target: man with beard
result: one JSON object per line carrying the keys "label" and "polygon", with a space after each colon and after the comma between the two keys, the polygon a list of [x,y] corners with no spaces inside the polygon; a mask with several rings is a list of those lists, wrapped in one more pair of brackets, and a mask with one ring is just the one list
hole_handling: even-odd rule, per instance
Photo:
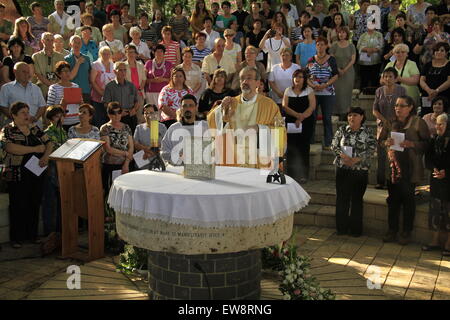
{"label": "man with beard", "polygon": [[204,134],[208,129],[207,123],[204,121],[196,121],[196,117],[198,112],[198,106],[196,97],[190,94],[186,94],[181,101],[181,107],[179,110],[178,121],[170,126],[167,131],[162,140],[161,147],[161,157],[173,165],[183,165],[184,161],[183,152],[183,141],[186,136],[204,136]]}
{"label": "man with beard", "polygon": [[[225,97],[220,105],[210,111],[207,117],[208,124],[210,129],[217,129],[216,140],[222,133],[225,128],[225,135],[230,135],[230,133],[235,137],[234,146],[229,146],[230,137],[225,137],[223,143],[225,144],[223,157],[227,158],[225,164],[259,168],[268,165],[267,160],[261,161],[261,158],[253,160],[256,156],[253,152],[256,148],[252,149],[251,142],[259,139],[264,135],[269,133],[269,129],[274,127],[276,119],[282,119],[279,109],[273,100],[257,93],[257,88],[260,82],[261,76],[256,68],[247,66],[241,70],[239,75],[242,94],[236,97]],[[240,142],[242,138],[249,139],[249,143],[245,143],[243,150]],[[230,156],[226,153],[234,153],[231,160],[234,163],[230,163]],[[265,147],[268,152],[269,147],[260,143],[259,147]]]}

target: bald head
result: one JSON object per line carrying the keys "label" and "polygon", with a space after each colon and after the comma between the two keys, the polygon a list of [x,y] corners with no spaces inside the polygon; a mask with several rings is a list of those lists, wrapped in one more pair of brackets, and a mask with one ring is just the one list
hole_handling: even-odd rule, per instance
{"label": "bald head", "polygon": [[17,81],[18,82],[23,85],[27,85],[31,78],[30,73],[30,69],[29,65],[24,62],[19,62],[14,65],[14,71],[15,77]]}
{"label": "bald head", "polygon": [[218,54],[223,54],[225,46],[225,40],[221,38],[217,38],[215,41],[215,47],[214,45],[215,52],[220,53]]}

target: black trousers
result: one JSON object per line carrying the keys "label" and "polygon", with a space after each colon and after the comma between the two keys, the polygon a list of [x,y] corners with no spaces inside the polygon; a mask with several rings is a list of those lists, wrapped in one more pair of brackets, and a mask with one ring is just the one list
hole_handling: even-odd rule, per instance
{"label": "black trousers", "polygon": [[109,193],[109,191],[112,184],[112,172],[116,170],[120,170],[122,169],[122,165],[118,165],[108,164],[103,163],[102,166],[102,181],[104,192],[106,198]]}
{"label": "black trousers", "polygon": [[287,143],[287,174],[295,179],[300,179],[302,178],[309,179],[310,157],[310,142],[312,134],[312,121],[305,122],[302,129],[302,133],[292,134],[288,134]]}
{"label": "black trousers", "polygon": [[9,198],[10,235],[10,241],[24,241],[37,239],[36,238],[38,234],[39,210],[43,191],[43,174],[41,177],[37,177],[26,168],[22,168],[22,180],[18,182],[8,182]]}
{"label": "black trousers", "polygon": [[386,167],[387,155],[385,147],[383,147],[378,144],[377,145],[377,184],[386,185]]}
{"label": "black trousers", "polygon": [[416,208],[414,195],[415,191],[415,184],[410,182],[406,179],[402,178],[397,184],[393,184],[388,180],[388,196],[387,200],[388,208],[388,219],[389,229],[395,232],[399,232],[399,221],[401,208],[403,207],[403,232],[410,232],[413,230],[413,226]]}
{"label": "black trousers", "polygon": [[368,178],[368,170],[356,170],[337,168],[336,173],[336,227],[338,232],[343,233],[348,233],[358,236],[362,234],[363,224],[363,197],[367,188]]}
{"label": "black trousers", "polygon": [[137,125],[137,119],[136,115],[132,116],[129,115],[125,115],[121,117],[121,121],[129,126],[133,134],[134,134],[135,129]]}
{"label": "black trousers", "polygon": [[379,81],[380,77],[379,72],[380,74],[380,68],[381,64],[375,64],[377,65],[372,65],[368,66],[364,65],[359,65],[360,71],[360,89],[363,90],[364,88],[371,87],[379,87],[380,85]]}

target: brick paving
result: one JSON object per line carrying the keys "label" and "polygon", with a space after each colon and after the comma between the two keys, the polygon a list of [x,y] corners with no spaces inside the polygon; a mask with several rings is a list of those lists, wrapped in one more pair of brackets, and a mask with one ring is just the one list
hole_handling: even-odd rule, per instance
{"label": "brick paving", "polygon": [[[380,239],[364,236],[357,238],[346,236],[337,236],[334,229],[312,226],[297,226],[295,235],[300,254],[313,257],[313,263],[312,274],[315,275],[324,288],[329,288],[336,293],[338,299],[395,299],[450,300],[450,258],[441,256],[440,252],[423,252],[418,244],[403,246],[396,243],[384,244]],[[375,283],[380,283],[381,290],[369,289],[367,285],[368,279]]]}
{"label": "brick paving", "polygon": [[[407,246],[401,246],[395,243],[385,244],[377,237],[364,236],[357,238],[336,235],[334,228],[296,225],[294,229],[293,238],[299,247],[299,254],[312,257],[312,273],[319,281],[322,287],[329,288],[336,293],[337,300],[384,300],[389,299],[450,300],[450,258],[441,256],[439,252],[422,252],[419,244],[411,244]],[[100,299],[135,300],[149,299],[147,294],[148,282],[137,276],[131,277],[116,271],[115,265],[118,261],[118,257],[107,257],[81,266],[82,282],[82,290],[67,290],[67,281],[69,276],[66,272],[68,265],[81,264],[71,260],[59,260],[56,256],[27,258],[13,259],[12,249],[4,245],[2,255],[10,259],[0,261],[0,300],[38,299],[53,300],[65,299],[74,300],[96,300]],[[261,298],[266,300],[283,299],[278,289],[279,279],[275,273],[263,272]],[[375,283],[380,283],[381,289],[367,287],[368,279]],[[27,256],[33,256],[33,249],[28,247]]]}

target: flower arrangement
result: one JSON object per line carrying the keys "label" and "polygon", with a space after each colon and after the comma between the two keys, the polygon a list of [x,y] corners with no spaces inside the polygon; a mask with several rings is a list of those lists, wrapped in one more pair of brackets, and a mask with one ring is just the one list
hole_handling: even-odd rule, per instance
{"label": "flower arrangement", "polygon": [[321,288],[318,282],[310,273],[310,258],[297,255],[297,245],[284,243],[280,245],[270,247],[263,249],[262,258],[263,268],[278,271],[281,278],[281,283],[279,288],[285,300],[335,300],[335,295],[328,289],[326,290]]}

